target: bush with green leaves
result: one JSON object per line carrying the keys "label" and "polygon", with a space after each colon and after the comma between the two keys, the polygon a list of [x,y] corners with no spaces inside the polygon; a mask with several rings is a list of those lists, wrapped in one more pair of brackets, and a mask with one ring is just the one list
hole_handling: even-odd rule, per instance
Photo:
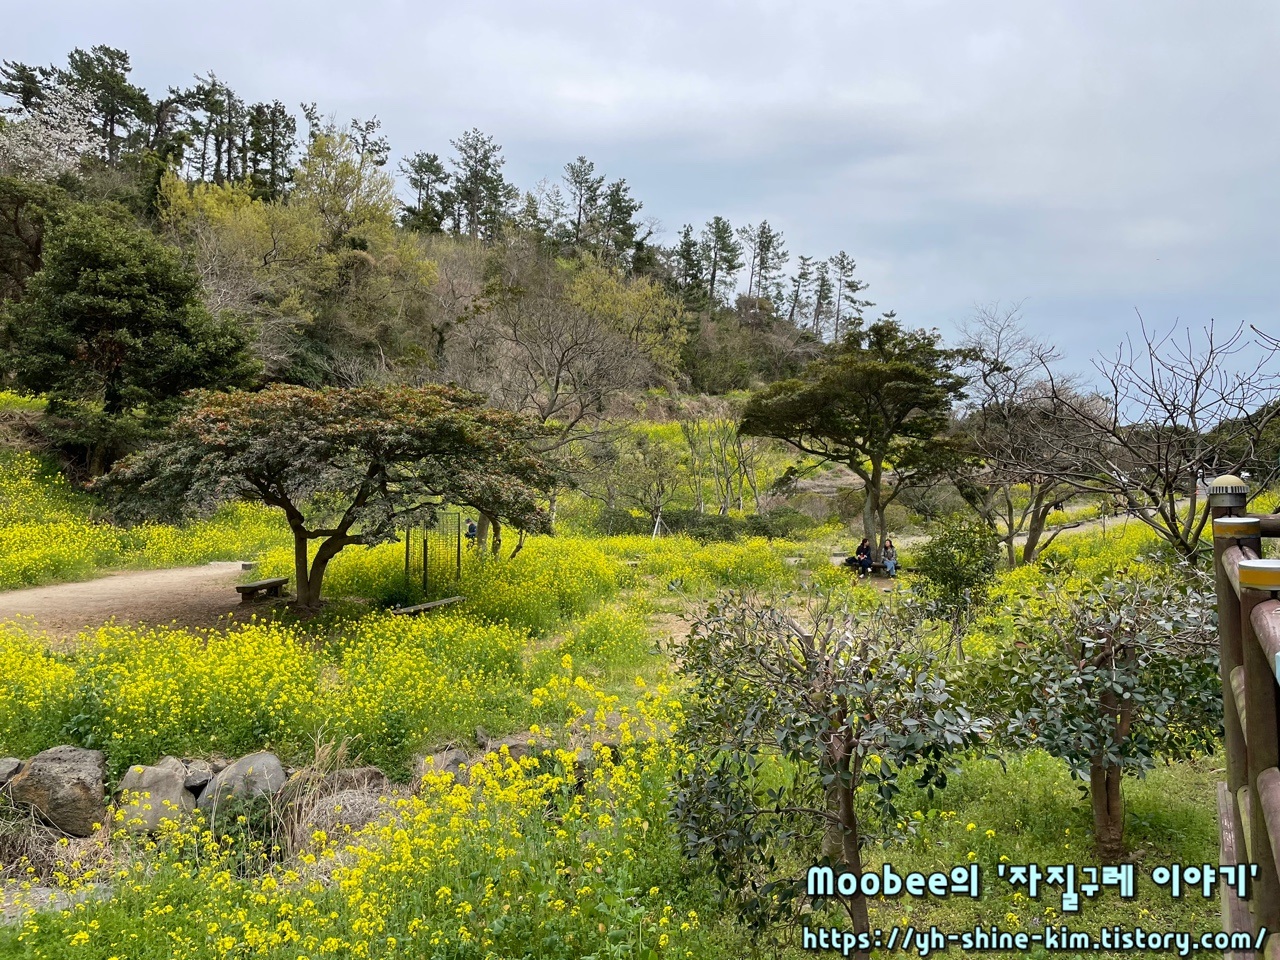
{"label": "bush with green leaves", "polygon": [[1019,639],[985,663],[970,665],[970,698],[1000,715],[1011,746],[1035,745],[1068,762],[1073,776],[1089,785],[1098,854],[1113,863],[1125,854],[1122,783],[1125,773],[1146,774],[1157,758],[1182,759],[1214,751],[1221,730],[1222,706],[1212,582],[1183,564],[1171,575],[1160,577],[1116,575],[1044,611],[1013,614]]}
{"label": "bush with green leaves", "polygon": [[940,523],[930,539],[916,551],[913,568],[922,577],[929,592],[948,606],[971,606],[981,601],[995,579],[999,556],[997,538],[989,528],[977,518],[955,514]]}
{"label": "bush with green leaves", "polygon": [[[873,801],[890,823],[895,821],[900,772],[910,766],[921,787],[945,786],[953,752],[977,746],[986,724],[952,699],[937,662],[938,652],[923,637],[920,608],[914,603],[885,604],[861,615],[818,598],[798,617],[788,608],[732,593],[709,605],[675,655],[691,685],[681,737],[696,759],[677,779],[675,813],[690,851],[708,856],[732,903],[747,921],[762,927],[796,913],[804,887],[787,867],[822,857],[841,869],[862,872],[861,846],[868,834],[857,808]],[[860,894],[841,901],[859,932],[868,929],[867,901]]]}
{"label": "bush with green leaves", "polygon": [[922,594],[930,601],[938,615],[950,623],[952,638],[958,653],[963,656],[963,637],[968,624],[985,599],[996,578],[999,553],[999,542],[994,532],[978,518],[954,515],[940,523],[932,537],[913,554],[912,568],[919,576],[918,584]]}

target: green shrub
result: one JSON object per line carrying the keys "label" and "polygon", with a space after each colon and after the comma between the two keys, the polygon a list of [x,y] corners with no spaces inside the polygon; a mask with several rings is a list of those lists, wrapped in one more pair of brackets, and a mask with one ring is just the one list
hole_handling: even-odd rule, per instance
{"label": "green shrub", "polygon": [[923,580],[927,592],[943,606],[953,610],[970,608],[981,602],[995,579],[999,556],[999,540],[987,525],[976,518],[954,515],[941,523],[932,537],[914,553],[913,568]]}

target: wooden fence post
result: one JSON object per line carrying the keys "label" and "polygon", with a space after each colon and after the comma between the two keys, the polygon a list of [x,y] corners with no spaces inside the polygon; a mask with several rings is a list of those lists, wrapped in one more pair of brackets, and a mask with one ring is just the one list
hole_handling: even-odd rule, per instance
{"label": "wooden fence post", "polygon": [[1248,782],[1248,766],[1245,735],[1245,717],[1241,712],[1245,702],[1244,660],[1241,639],[1241,612],[1239,599],[1223,561],[1224,552],[1235,546],[1251,557],[1258,557],[1261,551],[1260,524],[1256,518],[1220,517],[1213,520],[1214,548],[1214,571],[1219,618],[1220,668],[1224,705],[1224,742],[1228,787],[1232,801],[1234,836],[1243,838],[1242,792]]}
{"label": "wooden fence post", "polygon": [[1280,764],[1280,716],[1277,712],[1277,676],[1273,664],[1258,636],[1253,617],[1255,608],[1280,594],[1280,561],[1248,559],[1240,561],[1238,568],[1240,591],[1240,633],[1246,684],[1246,727],[1249,811],[1249,859],[1258,866],[1258,875],[1253,886],[1251,904],[1256,928],[1280,929],[1280,881],[1258,778]]}

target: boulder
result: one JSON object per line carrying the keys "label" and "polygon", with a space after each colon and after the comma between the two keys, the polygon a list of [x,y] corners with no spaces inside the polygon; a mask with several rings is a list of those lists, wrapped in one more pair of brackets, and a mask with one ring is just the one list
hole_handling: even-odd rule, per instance
{"label": "boulder", "polygon": [[215,772],[212,766],[207,760],[199,759],[187,761],[185,766],[187,771],[184,783],[186,789],[196,794],[200,793],[209,782],[214,778]]}
{"label": "boulder", "polygon": [[164,756],[157,761],[154,766],[168,770],[182,777],[185,782],[187,772],[186,767],[183,761],[173,756]]}
{"label": "boulder", "polygon": [[536,753],[541,747],[538,738],[531,731],[501,738],[488,740],[485,746],[486,753],[500,753],[502,747],[506,747],[511,758],[518,761],[532,753]]}
{"label": "boulder", "polygon": [[162,821],[191,813],[195,806],[195,798],[185,789],[186,768],[173,757],[166,757],[153,766],[136,765],[129,768],[120,782],[120,801],[126,829],[132,832],[149,833],[157,831]]}
{"label": "boulder", "polygon": [[95,831],[95,826],[106,823],[105,792],[104,788],[105,760],[103,752],[71,746],[58,746],[36,754],[6,786],[7,793],[15,802],[28,804],[53,826],[72,836],[87,837]]}
{"label": "boulder", "polygon": [[201,793],[196,806],[212,817],[219,803],[231,798],[246,800],[259,796],[275,794],[286,782],[285,772],[278,758],[270,752],[260,752],[242,758],[230,764],[214,776]]}
{"label": "boulder", "polygon": [[0,758],[0,788],[2,788],[11,780],[16,776],[23,766],[22,760],[11,757]]}
{"label": "boulder", "polygon": [[469,776],[462,766],[471,762],[467,753],[459,748],[450,748],[428,756],[419,757],[415,763],[415,781],[420,782],[427,773],[449,773],[453,775],[456,781],[466,783]]}
{"label": "boulder", "polygon": [[50,886],[12,887],[0,896],[0,924],[7,923],[17,925],[22,923],[28,911],[47,912],[58,912],[71,909],[79,904],[94,900],[107,899],[110,895],[110,887],[100,884],[87,884],[73,892]]}
{"label": "boulder", "polygon": [[290,772],[287,768],[288,779],[283,794],[289,800],[308,795],[327,795],[346,790],[364,790],[377,793],[386,792],[390,787],[390,781],[380,768],[372,766],[354,768],[342,768],[325,773],[313,767],[306,767]]}
{"label": "boulder", "polygon": [[377,794],[386,792],[390,786],[390,781],[380,768],[373,766],[340,769],[326,774],[321,781],[322,791],[335,793],[343,791],[358,790]]}

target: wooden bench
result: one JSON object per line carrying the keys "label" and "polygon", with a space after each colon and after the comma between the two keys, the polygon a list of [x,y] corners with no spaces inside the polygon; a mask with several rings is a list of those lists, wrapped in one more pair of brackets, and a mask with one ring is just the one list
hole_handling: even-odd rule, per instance
{"label": "wooden bench", "polygon": [[[886,569],[885,564],[881,561],[874,561],[871,565],[871,569],[872,573],[884,573]],[[841,561],[841,565],[851,570],[859,571],[861,566],[856,563],[850,564],[845,561]],[[900,561],[896,567],[896,573],[900,574],[906,571]]]}
{"label": "wooden bench", "polygon": [[277,577],[238,585],[234,588],[242,595],[241,604],[252,603],[259,593],[263,593],[267,596],[273,598],[280,598],[282,594],[282,588],[288,581],[288,577]]}
{"label": "wooden bench", "polygon": [[389,612],[394,615],[416,615],[432,609],[462,601],[466,598],[462,596],[455,596],[412,606],[396,608]]}

